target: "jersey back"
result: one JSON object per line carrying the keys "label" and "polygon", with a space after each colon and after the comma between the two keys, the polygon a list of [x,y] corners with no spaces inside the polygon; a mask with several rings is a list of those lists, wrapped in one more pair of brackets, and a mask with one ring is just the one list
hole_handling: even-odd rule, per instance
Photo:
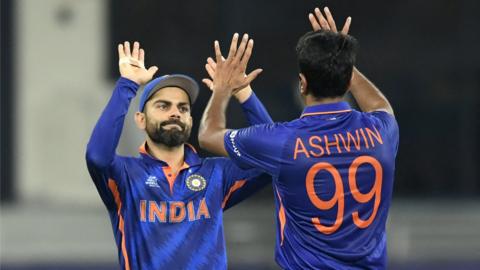
{"label": "jersey back", "polygon": [[[386,262],[386,236],[385,227],[392,194],[395,160],[398,144],[398,127],[393,116],[385,112],[362,113],[351,109],[346,102],[308,107],[299,119],[286,123],[253,127],[249,130],[241,130],[230,133],[226,145],[231,157],[244,166],[261,168],[273,175],[278,218],[277,233],[276,259],[280,266],[290,269],[384,269]],[[255,142],[248,140],[247,136],[257,137]],[[251,154],[254,145],[258,154]]]}

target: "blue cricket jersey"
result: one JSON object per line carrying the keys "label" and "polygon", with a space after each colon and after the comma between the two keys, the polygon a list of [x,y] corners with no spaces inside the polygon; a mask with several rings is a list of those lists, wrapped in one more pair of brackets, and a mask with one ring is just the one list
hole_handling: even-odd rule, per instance
{"label": "blue cricket jersey", "polygon": [[[139,87],[136,83],[124,78],[120,78],[110,100],[95,127],[87,147],[86,159],[89,172],[104,203],[108,209],[118,250],[119,261],[123,269],[227,269],[227,263],[222,218],[224,210],[241,201],[270,182],[271,177],[256,170],[245,170],[238,167],[228,158],[200,158],[191,145],[186,145],[184,165],[177,175],[173,174],[168,164],[147,154],[145,144],[140,148],[140,157],[123,157],[115,154],[128,108]],[[253,93],[242,106],[251,124],[272,122],[267,112]]]}
{"label": "blue cricket jersey", "polygon": [[398,147],[399,135],[398,127],[394,116],[382,111],[367,113],[352,110],[347,102],[340,102],[307,107],[300,118],[290,122],[260,125],[242,129],[228,131],[225,136],[224,143],[230,157],[242,168],[257,168],[272,175],[277,209],[277,231],[275,256],[278,264],[284,269],[386,269],[386,222],[391,199],[394,177],[395,159]]}

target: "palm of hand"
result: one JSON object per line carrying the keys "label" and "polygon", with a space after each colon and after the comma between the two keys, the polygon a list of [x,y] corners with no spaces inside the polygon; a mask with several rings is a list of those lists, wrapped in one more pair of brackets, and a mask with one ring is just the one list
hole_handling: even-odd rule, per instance
{"label": "palm of hand", "polygon": [[121,76],[131,80],[139,84],[144,84],[151,80],[153,76],[158,69],[156,66],[152,66],[147,70],[144,64],[145,54],[144,50],[140,48],[140,44],[137,42],[134,43],[133,51],[130,51],[130,45],[128,41],[123,44],[118,44],[119,64],[119,69]]}
{"label": "palm of hand", "polygon": [[140,84],[143,84],[149,81],[152,77],[142,63],[133,59],[125,59],[128,60],[124,62],[119,65],[120,72],[121,76],[127,78],[136,82]]}

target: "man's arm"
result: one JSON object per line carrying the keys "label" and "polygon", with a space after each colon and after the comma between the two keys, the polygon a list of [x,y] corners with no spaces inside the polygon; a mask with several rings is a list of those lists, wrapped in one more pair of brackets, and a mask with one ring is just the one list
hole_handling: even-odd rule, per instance
{"label": "man's arm", "polygon": [[224,60],[220,51],[218,42],[215,42],[216,62],[216,66],[215,75],[213,79],[213,94],[203,116],[199,134],[199,141],[202,147],[209,151],[219,154],[228,155],[233,162],[242,169],[250,169],[254,168],[273,176],[277,175],[280,165],[284,163],[282,159],[283,148],[284,142],[292,135],[280,125],[272,124],[265,124],[252,126],[237,130],[227,130],[225,120],[225,110],[232,94],[248,85],[262,71],[258,69],[245,76],[245,70],[253,48],[253,41],[248,41],[248,36],[244,35],[241,43],[237,49],[238,35],[236,34],[233,38],[228,57]]}
{"label": "man's arm", "polygon": [[[268,174],[262,173],[259,172],[250,177],[239,177],[246,172],[242,169],[237,173],[233,173],[239,169],[239,167],[233,165],[233,161],[229,160],[224,166],[226,175],[223,177],[224,185],[224,198],[222,203],[222,207],[224,211],[241,202],[266,186],[271,183],[272,179]],[[271,118],[266,109],[254,93],[250,85],[244,88],[235,93],[234,96],[241,105],[244,114],[250,125],[273,123]],[[216,64],[214,60],[210,57],[208,57],[205,67],[209,77],[202,80],[210,90],[213,90],[213,80],[215,76]],[[218,143],[223,144],[223,141]]]}
{"label": "man's arm", "polygon": [[219,155],[228,156],[223,143],[224,136],[227,131],[226,126],[226,119],[225,112],[232,94],[246,87],[263,70],[258,69],[245,76],[245,70],[252,52],[253,46],[253,40],[248,40],[248,35],[244,35],[239,46],[237,46],[238,42],[238,34],[235,34],[232,40],[228,57],[224,59],[220,51],[219,45],[218,41],[215,41],[216,69],[212,88],[213,93],[203,115],[200,125],[199,134],[199,142],[201,147],[215,154]]}
{"label": "man's arm", "polygon": [[116,86],[108,103],[101,115],[93,131],[87,146],[86,155],[87,166],[90,174],[106,206],[110,209],[114,204],[109,188],[109,179],[113,177],[110,173],[115,159],[115,153],[120,137],[126,115],[131,101],[135,96],[140,84],[144,84],[150,80],[157,69],[156,66],[146,70],[144,66],[144,51],[140,47],[139,43],[135,42],[134,47],[132,52],[130,52],[130,44],[126,41],[125,44],[118,46],[119,56],[119,66],[121,77],[117,82]]}
{"label": "man's arm", "polygon": [[[242,89],[235,93],[234,92],[234,96],[241,105],[242,109],[247,120],[250,125],[264,124],[269,123],[274,123],[270,116],[263,104],[258,98],[253,91],[250,85],[248,85]],[[213,90],[213,79],[215,75],[216,65],[215,61],[210,57],[209,57],[205,66],[205,68],[210,78],[206,78],[201,81],[211,90]]]}
{"label": "man's arm", "polygon": [[[350,86],[350,90],[361,110],[365,112],[384,111],[390,114],[394,114],[392,107],[386,98],[379,89],[362,74],[358,69],[354,67],[352,78]],[[326,6],[324,9],[325,17],[319,8],[315,8],[314,13],[310,13],[308,17],[314,31],[322,30],[327,30],[335,32],[338,32],[335,21],[331,12]],[[343,28],[342,27],[341,34],[348,35],[352,19],[348,17]]]}
{"label": "man's arm", "polygon": [[138,42],[134,43],[133,49],[131,52],[129,41],[118,45],[119,65],[119,69],[121,77],[118,81],[111,98],[95,127],[87,146],[86,158],[89,163],[100,168],[104,168],[110,165],[114,157],[116,148],[118,144],[126,115],[131,101],[135,96],[140,85],[149,81],[158,68],[155,66],[145,70],[144,61],[145,53]]}
{"label": "man's arm", "polygon": [[86,156],[87,164],[100,169],[107,169],[113,161],[118,143],[120,138],[124,123],[124,120],[127,113],[131,101],[135,96],[139,85],[135,82],[122,77],[117,82],[116,86],[108,103],[95,126],[87,146]]}
{"label": "man's arm", "polygon": [[377,87],[371,82],[356,68],[354,68],[351,82],[350,86],[350,90],[357,103],[362,111],[367,112],[380,111],[384,111],[392,115],[394,115],[393,109],[387,99]]}
{"label": "man's arm", "polygon": [[226,119],[225,112],[229,101],[231,97],[231,95],[227,93],[218,93],[214,92],[211,97],[204,112],[200,125],[198,138],[200,147],[214,154],[224,156],[228,156],[228,155],[222,142],[225,134],[227,132],[226,125]]}

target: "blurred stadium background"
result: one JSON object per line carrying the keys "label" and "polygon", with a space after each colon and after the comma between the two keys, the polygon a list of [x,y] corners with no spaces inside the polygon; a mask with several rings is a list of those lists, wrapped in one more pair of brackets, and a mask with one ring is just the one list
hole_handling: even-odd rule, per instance
{"label": "blurred stadium background", "polygon": [[[480,143],[480,30],[480,4],[477,0],[371,1],[305,1],[285,0],[269,1],[187,0],[181,1],[110,0],[1,0],[1,166],[0,269],[118,269],[117,258],[109,218],[88,175],[84,160],[85,145],[96,121],[112,90],[117,76],[116,44],[124,40],[139,40],[147,50],[147,64],[160,66],[159,74],[186,73],[200,81],[207,74],[203,69],[206,58],[213,53],[213,40],[218,39],[226,44],[234,32],[248,32],[256,41],[251,67],[262,67],[265,71],[252,85],[275,121],[286,121],[298,117],[302,108],[297,96],[297,72],[294,50],[297,38],[310,29],[306,15],[316,6],[329,5],[340,25],[348,15],[354,17],[351,32],[360,42],[358,67],[384,91],[394,107],[400,127],[401,141],[397,164],[394,198],[388,225],[390,269],[480,269]],[[224,214],[230,269],[277,269],[273,260],[274,232],[273,191],[268,187],[255,196]],[[135,155],[144,135],[134,127],[133,118],[129,115],[121,142],[120,153]],[[195,124],[191,142],[197,146],[196,131],[210,92],[204,88],[193,112]],[[232,103],[229,113],[230,126],[243,127],[245,123],[238,105]]]}

